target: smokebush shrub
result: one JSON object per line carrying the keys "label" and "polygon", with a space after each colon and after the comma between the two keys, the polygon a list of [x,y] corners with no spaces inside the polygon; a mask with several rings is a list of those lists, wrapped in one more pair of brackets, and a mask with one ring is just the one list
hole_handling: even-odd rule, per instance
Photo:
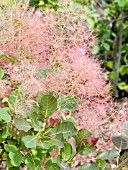
{"label": "smokebush shrub", "polygon": [[[104,117],[109,106],[110,95],[109,94],[109,87],[102,75],[102,70],[98,61],[90,53],[96,39],[88,29],[82,15],[82,7],[77,9],[73,8],[56,12],[51,11],[37,12],[33,13],[31,10],[27,10],[25,7],[18,4],[16,5],[5,6],[0,8],[0,83],[0,97],[4,108],[0,108],[0,124],[1,128],[0,135],[2,161],[6,159],[6,164],[8,168],[15,167],[19,168],[23,163],[31,170],[41,169],[44,165],[46,169],[57,169],[70,168],[73,159],[78,153],[84,155],[92,153],[95,145],[98,139],[94,134],[81,126],[81,119],[87,129],[97,127]],[[116,157],[119,153],[116,151],[111,151],[109,158]],[[101,164],[97,162],[93,166],[97,167]],[[104,158],[104,166],[108,162]],[[98,162],[103,157],[102,156],[98,158]],[[78,122],[75,124],[74,119]]]}
{"label": "smokebush shrub", "polygon": [[[87,128],[97,127],[99,123],[106,115],[106,111],[109,106],[108,102],[110,97],[109,92],[109,88],[102,74],[102,71],[99,62],[91,54],[92,48],[96,39],[88,29],[82,17],[80,17],[82,12],[82,7],[75,10],[71,9],[56,12],[46,11],[41,14],[37,13],[33,14],[31,11],[23,10],[20,6],[1,9],[0,16],[1,14],[0,25],[0,36],[1,66],[5,71],[10,82],[12,89],[17,87],[21,97],[15,101],[15,114],[26,114],[26,110],[31,111],[33,104],[39,93],[43,92],[46,93],[51,93],[58,97],[65,98],[62,100],[68,100],[68,98],[75,100],[77,107],[68,110],[68,112],[74,112],[75,119],[82,119]],[[4,78],[1,82],[3,87],[4,81]],[[4,60],[6,64],[4,66]]]}

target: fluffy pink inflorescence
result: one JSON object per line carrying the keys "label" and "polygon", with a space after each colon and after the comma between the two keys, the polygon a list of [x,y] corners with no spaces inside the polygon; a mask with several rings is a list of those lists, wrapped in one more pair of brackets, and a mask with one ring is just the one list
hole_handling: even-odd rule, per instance
{"label": "fluffy pink inflorescence", "polygon": [[[45,12],[39,17],[36,15],[39,13],[32,14],[28,11],[24,11],[20,10],[16,10],[12,13],[13,19],[8,21],[9,14],[4,11],[1,13],[2,17],[0,21],[0,29],[1,27],[0,36],[2,37],[0,40],[0,49],[4,54],[9,55],[16,60],[16,63],[7,65],[4,67],[5,71],[9,76],[12,84],[18,84],[20,91],[26,95],[28,100],[32,101],[36,99],[39,93],[43,91],[47,93],[51,92],[58,96],[60,94],[69,95],[78,97],[80,101],[73,115],[76,120],[78,120],[78,124],[79,128],[83,127],[92,128],[98,126],[102,119],[106,116],[106,112],[109,106],[109,101],[110,97],[109,92],[109,88],[105,81],[102,74],[102,70],[98,61],[90,53],[96,39],[88,29],[85,22],[81,19],[75,17],[79,14],[69,10],[62,12]],[[39,79],[38,72],[43,69],[47,69],[47,74]],[[81,12],[82,8],[77,11]]]}

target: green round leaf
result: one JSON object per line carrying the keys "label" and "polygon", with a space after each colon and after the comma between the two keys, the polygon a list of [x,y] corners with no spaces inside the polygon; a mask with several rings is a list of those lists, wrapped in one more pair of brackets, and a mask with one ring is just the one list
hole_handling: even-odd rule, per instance
{"label": "green round leaf", "polygon": [[108,61],[106,64],[106,66],[111,69],[112,69],[113,65],[113,62],[112,61]]}
{"label": "green round leaf", "polygon": [[89,29],[95,28],[94,27],[95,22],[94,22],[93,18],[89,18],[91,17],[87,18],[87,22]]}
{"label": "green round leaf", "polygon": [[58,133],[62,133],[64,138],[67,139],[70,137],[72,137],[72,136],[77,134],[77,131],[74,125],[70,122],[63,122],[63,123],[59,125],[58,129]]}
{"label": "green round leaf", "polygon": [[85,148],[80,154],[85,156],[94,152],[96,150],[93,150],[89,148]]}
{"label": "green round leaf", "polygon": [[22,131],[28,132],[31,128],[30,124],[24,119],[22,119],[16,118],[15,121],[15,127],[19,130],[24,130]]}
{"label": "green round leaf", "polygon": [[54,126],[56,127],[46,129],[44,134],[45,136],[49,136],[57,133],[57,126]]}
{"label": "green round leaf", "polygon": [[95,45],[92,50],[91,53],[94,55],[98,53],[100,49],[98,45]]}
{"label": "green round leaf", "polygon": [[80,170],[99,170],[98,166],[96,165],[98,164],[84,164],[82,165],[76,169]]}
{"label": "green round leaf", "polygon": [[100,170],[105,170],[106,164],[107,164],[105,160],[101,160],[99,159],[95,161],[97,162],[96,163]]}
{"label": "green round leaf", "polygon": [[36,148],[32,148],[31,151],[33,156],[37,156],[38,152]]}
{"label": "green round leaf", "polygon": [[128,138],[125,136],[119,133],[118,133],[114,135],[113,134],[112,141],[113,143],[117,148],[122,149],[127,149],[128,147]]}
{"label": "green round leaf", "polygon": [[41,163],[40,165],[41,161],[41,160],[37,158],[36,158],[31,154],[27,154],[25,157],[25,161],[24,161],[27,166],[30,170],[40,170],[41,168]]}
{"label": "green round leaf", "polygon": [[27,135],[29,136],[24,136],[22,139],[22,140],[27,148],[32,148],[36,147],[37,141],[37,137],[35,136],[31,136]]}
{"label": "green round leaf", "polygon": [[11,164],[14,166],[19,166],[21,163],[23,159],[23,158],[22,154],[18,151],[16,152],[9,152],[9,157],[11,160]]}
{"label": "green round leaf", "polygon": [[109,51],[110,49],[110,45],[109,44],[105,42],[104,44],[103,42],[103,47],[107,50]]}
{"label": "green round leaf", "polygon": [[6,110],[2,109],[1,107],[0,109],[0,118],[4,120],[5,122],[9,123],[11,121],[11,117]]}
{"label": "green round leaf", "polygon": [[54,145],[61,147],[60,148],[64,147],[64,143],[65,141],[62,134],[57,134],[55,138],[51,140],[51,146]]}
{"label": "green round leaf", "polygon": [[3,131],[2,136],[3,139],[7,139],[6,138],[11,135],[9,128],[9,126],[6,126]]}
{"label": "green round leaf", "polygon": [[118,82],[118,87],[120,90],[124,90],[128,88],[128,85],[124,82],[120,82],[119,84]]}
{"label": "green round leaf", "polygon": [[57,108],[57,100],[54,96],[50,95],[45,95],[41,98],[40,109],[41,113],[43,114],[45,118],[46,118],[53,114],[53,112],[55,112]]}
{"label": "green round leaf", "polygon": [[56,163],[52,163],[52,161],[50,160],[48,160],[45,165],[47,169],[48,170],[60,170],[60,168]]}
{"label": "green round leaf", "polygon": [[126,4],[126,0],[120,0],[116,1],[118,2],[119,7],[124,7]]}
{"label": "green round leaf", "polygon": [[122,134],[126,135],[128,138],[128,121],[127,121],[125,122],[124,122],[121,128]]}
{"label": "green round leaf", "polygon": [[128,75],[128,66],[126,65],[121,65],[120,68],[120,72],[121,76]]}
{"label": "green round leaf", "polygon": [[5,144],[4,147],[5,150],[9,152],[13,152],[13,153],[18,151],[17,147],[14,145]]}
{"label": "green round leaf", "polygon": [[118,155],[119,157],[119,152],[113,149],[105,152],[100,153],[96,158],[99,159],[106,160],[117,157]]}

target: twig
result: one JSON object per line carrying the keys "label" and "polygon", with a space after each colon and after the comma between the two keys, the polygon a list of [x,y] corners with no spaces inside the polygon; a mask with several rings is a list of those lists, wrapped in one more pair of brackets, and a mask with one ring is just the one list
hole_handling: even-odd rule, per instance
{"label": "twig", "polygon": [[119,164],[118,167],[115,168],[115,170],[119,170],[123,167],[126,162],[128,162],[128,158],[127,158]]}
{"label": "twig", "polygon": [[113,80],[114,90],[114,96],[117,97],[118,95],[117,87],[118,83],[119,76],[119,72],[121,57],[121,49],[122,45],[123,31],[124,16],[124,12],[122,9],[122,16],[121,18],[119,27],[117,36],[115,40],[114,54],[113,59],[113,72],[116,72],[116,76]]}

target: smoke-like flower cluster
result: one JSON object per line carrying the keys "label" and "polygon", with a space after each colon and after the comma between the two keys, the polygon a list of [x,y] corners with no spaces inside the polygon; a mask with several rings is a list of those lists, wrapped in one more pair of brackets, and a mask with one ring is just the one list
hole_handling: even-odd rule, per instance
{"label": "smoke-like flower cluster", "polygon": [[74,96],[80,99],[80,101],[73,115],[78,121],[81,125],[82,120],[86,128],[97,126],[102,119],[106,115],[106,111],[109,105],[108,102],[110,97],[109,92],[109,87],[107,86],[102,74],[102,70],[98,61],[91,54],[92,48],[96,39],[93,35],[91,31],[89,31],[84,20],[79,17],[83,10],[79,8],[78,12],[68,9],[64,11],[52,12],[44,12],[38,17],[37,12],[34,14],[26,10],[22,11],[20,8],[16,8],[12,10],[8,10],[8,12],[4,9],[0,11],[1,18],[0,21],[0,50],[2,53],[11,57],[15,60],[15,63],[10,63],[2,66],[9,77],[12,87],[17,85],[22,94],[26,95],[26,100],[34,101],[40,92],[50,93],[51,92],[58,96],[61,94]]}

